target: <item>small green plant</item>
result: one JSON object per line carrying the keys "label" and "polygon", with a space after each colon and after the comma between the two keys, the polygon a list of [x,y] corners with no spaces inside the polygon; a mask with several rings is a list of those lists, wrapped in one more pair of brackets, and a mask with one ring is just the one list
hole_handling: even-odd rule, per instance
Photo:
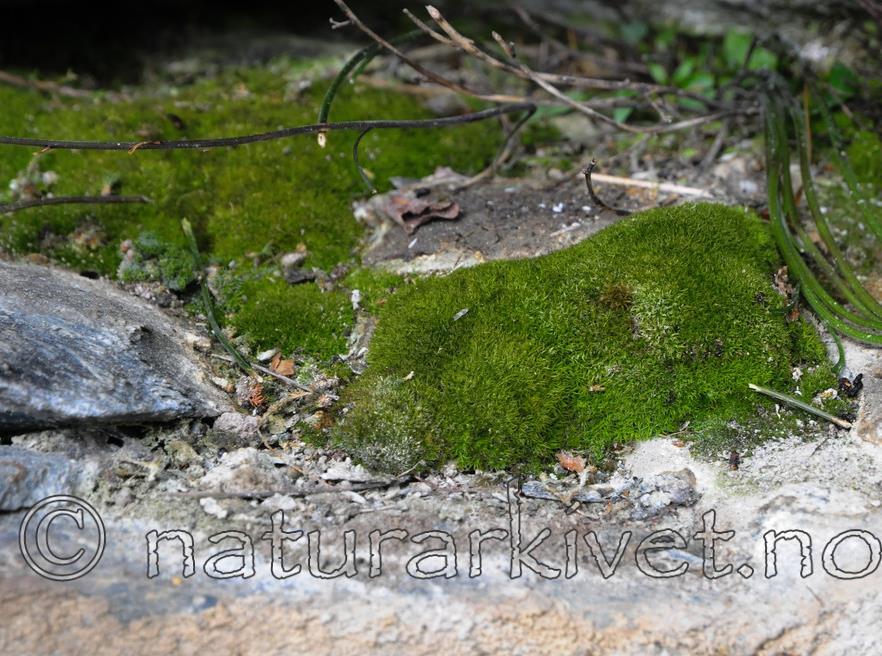
{"label": "small green plant", "polygon": [[[865,288],[834,238],[831,227],[819,203],[810,168],[807,128],[805,118],[785,89],[777,88],[765,97],[766,153],[770,222],[773,235],[792,276],[800,283],[802,295],[824,323],[833,331],[871,345],[882,345],[882,304]],[[864,197],[864,191],[850,163],[840,152],[838,133],[825,102],[818,94],[814,94],[834,143],[832,154],[844,177],[850,196],[857,201],[856,205],[871,232],[882,240],[882,225],[877,214]],[[825,254],[808,234],[799,213],[790,173],[790,155],[788,141],[788,123],[792,126],[796,139],[804,193],[812,225],[816,228],[829,255]]]}
{"label": "small green plant", "polygon": [[[651,60],[647,67],[650,75],[656,83],[673,87],[709,98],[720,88],[732,82],[738,75],[758,71],[775,71],[778,66],[778,57],[770,50],[757,44],[753,35],[736,30],[727,30],[721,42],[704,39],[696,46],[694,41],[681,38],[682,34],[673,28],[661,30],[652,42],[654,46],[646,55]],[[700,101],[694,98],[682,97],[677,100],[684,108],[694,109],[702,106]],[[741,81],[741,86],[747,86],[750,81],[746,79]]]}

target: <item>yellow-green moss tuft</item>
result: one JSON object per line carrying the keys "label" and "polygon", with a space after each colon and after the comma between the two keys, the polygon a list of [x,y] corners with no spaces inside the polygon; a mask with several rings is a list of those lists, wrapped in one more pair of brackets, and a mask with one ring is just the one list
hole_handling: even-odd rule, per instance
{"label": "yellow-green moss tuft", "polygon": [[[384,305],[369,355],[368,371],[346,390],[343,401],[352,407],[336,432],[336,440],[370,465],[394,470],[422,459],[431,465],[454,460],[467,469],[546,465],[560,449],[587,449],[599,457],[610,445],[677,430],[686,420],[696,423],[744,417],[762,402],[746,387],[750,382],[790,391],[792,365],[818,365],[822,373],[811,379],[818,389],[835,381],[818,335],[801,322],[787,323],[785,301],[770,284],[778,256],[765,226],[751,213],[715,205],[695,204],[649,211],[625,220],[574,247],[538,259],[491,263],[406,285]],[[805,388],[800,391],[807,399],[818,390]]]}

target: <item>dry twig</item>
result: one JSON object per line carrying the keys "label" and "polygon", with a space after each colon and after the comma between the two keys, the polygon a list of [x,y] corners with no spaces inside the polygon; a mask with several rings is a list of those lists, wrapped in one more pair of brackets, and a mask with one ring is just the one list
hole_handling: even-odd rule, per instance
{"label": "dry twig", "polygon": [[36,147],[46,149],[69,149],[135,152],[146,150],[204,149],[230,147],[281,139],[304,134],[314,134],[324,131],[340,130],[361,132],[365,130],[375,129],[437,128],[476,122],[504,115],[535,110],[535,104],[528,102],[506,104],[476,112],[455,116],[430,119],[349,121],[332,123],[321,123],[285,128],[267,132],[231,137],[196,139],[144,141],[82,141],[0,136],[0,144]]}
{"label": "dry twig", "polygon": [[596,160],[592,160],[586,168],[581,171],[584,176],[588,192],[591,199],[594,204],[603,209],[613,212],[619,216],[627,216],[631,214],[631,211],[622,209],[613,208],[605,203],[604,201],[597,196],[593,188],[592,181],[592,173],[597,164]]}
{"label": "dry twig", "polygon": [[138,195],[123,196],[119,195],[106,195],[104,196],[52,196],[33,199],[15,201],[7,204],[0,204],[0,214],[10,213],[25,209],[52,205],[75,204],[112,204],[135,203],[149,203],[150,199],[144,196]]}
{"label": "dry twig", "polygon": [[46,93],[56,94],[60,96],[79,98],[91,97],[93,94],[88,91],[67,86],[48,81],[25,78],[5,71],[0,71],[0,83],[4,83],[16,87],[32,89]]}

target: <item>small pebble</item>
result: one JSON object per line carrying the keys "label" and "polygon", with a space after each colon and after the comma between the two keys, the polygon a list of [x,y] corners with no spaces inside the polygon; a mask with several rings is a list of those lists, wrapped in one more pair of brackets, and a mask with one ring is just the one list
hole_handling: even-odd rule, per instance
{"label": "small pebble", "polygon": [[296,251],[284,254],[281,258],[280,263],[282,268],[288,270],[300,267],[305,261],[307,256],[306,252]]}
{"label": "small pebble", "polygon": [[263,363],[268,362],[278,353],[278,349],[274,348],[259,353],[257,356],[257,360]]}

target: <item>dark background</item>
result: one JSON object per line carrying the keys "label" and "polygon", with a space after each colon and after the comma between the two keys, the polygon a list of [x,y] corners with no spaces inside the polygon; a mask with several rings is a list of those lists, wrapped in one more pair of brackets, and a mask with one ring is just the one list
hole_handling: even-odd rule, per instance
{"label": "dark background", "polygon": [[[168,55],[182,50],[190,43],[218,33],[291,34],[333,40],[362,41],[361,37],[352,29],[335,32],[330,29],[329,17],[342,18],[342,14],[331,0],[312,2],[272,2],[261,0],[245,2],[199,0],[146,2],[129,1],[111,5],[86,1],[48,1],[0,0],[0,70],[37,71],[46,76],[62,75],[71,70],[84,77],[86,84],[112,85],[137,82],[146,62],[157,53]],[[397,28],[405,23],[400,10],[406,6],[414,7],[414,2],[361,2],[353,0],[350,6],[374,27]],[[463,3],[439,3],[449,8]]]}

